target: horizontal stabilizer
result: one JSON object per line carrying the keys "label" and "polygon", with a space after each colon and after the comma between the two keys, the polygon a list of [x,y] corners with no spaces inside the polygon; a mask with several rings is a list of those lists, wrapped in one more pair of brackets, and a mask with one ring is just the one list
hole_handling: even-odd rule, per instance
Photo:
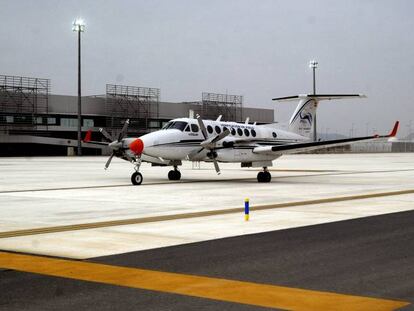
{"label": "horizontal stabilizer", "polygon": [[299,95],[283,97],[274,98],[271,100],[280,101],[291,101],[310,98],[308,99],[315,99],[319,101],[322,100],[344,99],[349,98],[366,98],[366,96],[362,94],[299,94]]}

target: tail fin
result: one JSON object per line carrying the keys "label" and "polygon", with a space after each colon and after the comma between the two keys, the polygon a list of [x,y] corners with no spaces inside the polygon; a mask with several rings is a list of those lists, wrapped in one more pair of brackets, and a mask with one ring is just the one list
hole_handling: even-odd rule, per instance
{"label": "tail fin", "polygon": [[327,94],[301,94],[301,95],[277,98],[272,99],[274,100],[281,101],[288,101],[299,100],[299,103],[294,112],[290,120],[289,125],[289,129],[290,131],[309,138],[313,138],[314,133],[316,124],[316,112],[319,101],[323,100],[327,100],[347,98],[353,98],[358,97],[363,98],[367,96],[360,94],[335,94],[331,95]]}

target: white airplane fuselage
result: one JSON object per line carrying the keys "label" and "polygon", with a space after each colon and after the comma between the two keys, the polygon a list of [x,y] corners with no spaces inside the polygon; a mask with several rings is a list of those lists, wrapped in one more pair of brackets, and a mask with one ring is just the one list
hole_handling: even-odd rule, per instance
{"label": "white airplane fuselage", "polygon": [[[230,134],[222,140],[218,142],[214,149],[216,153],[216,160],[220,162],[251,162],[266,161],[273,160],[279,156],[275,154],[262,154],[253,152],[255,147],[262,146],[274,146],[302,142],[308,142],[309,138],[297,134],[263,125],[257,125],[241,123],[203,120],[209,137],[215,136],[221,133],[226,129],[230,129]],[[204,149],[199,144],[205,140],[196,119],[184,118],[172,119],[163,129],[139,137],[143,143],[142,155],[151,157],[162,161],[171,160],[210,161],[211,159],[208,155],[210,150]],[[126,141],[128,145],[137,138],[127,138]],[[172,125],[173,128],[167,128]]]}

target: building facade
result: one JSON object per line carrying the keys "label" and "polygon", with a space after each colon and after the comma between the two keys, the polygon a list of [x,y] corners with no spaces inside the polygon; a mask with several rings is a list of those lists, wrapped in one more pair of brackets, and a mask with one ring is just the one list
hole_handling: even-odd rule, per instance
{"label": "building facade", "polygon": [[[77,128],[78,124],[77,111],[77,96],[55,95],[50,93],[50,79],[9,76],[0,76],[0,156],[64,155],[75,153],[77,144]],[[128,131],[128,136],[139,136],[149,132],[158,130],[168,121],[175,118],[189,116],[190,111],[200,114],[205,119],[217,117],[221,114],[224,121],[242,121],[249,116],[251,121],[260,124],[273,122],[274,111],[270,109],[249,108],[244,106],[242,96],[234,95],[207,93],[203,93],[201,101],[187,102],[161,102],[159,89],[107,84],[105,94],[98,96],[85,96],[81,98],[82,104],[82,134],[92,129],[92,139],[99,141],[103,140],[98,128],[105,128],[114,138],[118,135],[125,120],[130,118],[130,125]],[[88,144],[83,144],[83,154],[98,155],[107,153],[105,147]]]}

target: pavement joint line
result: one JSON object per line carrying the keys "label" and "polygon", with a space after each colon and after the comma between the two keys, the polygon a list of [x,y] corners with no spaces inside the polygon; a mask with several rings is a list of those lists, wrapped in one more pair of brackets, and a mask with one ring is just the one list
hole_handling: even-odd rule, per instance
{"label": "pavement joint line", "polygon": [[[34,235],[43,234],[92,229],[117,226],[130,225],[165,221],[178,220],[193,218],[213,216],[223,215],[243,212],[245,208],[239,207],[241,208],[230,208],[218,210],[212,210],[175,214],[125,219],[86,223],[56,226],[17,230],[0,232],[0,239]],[[402,195],[414,193],[414,189],[405,189],[407,190],[390,191],[386,192],[361,194],[346,196],[299,201],[252,206],[249,210],[253,211],[260,211],[281,208],[319,204],[331,203],[374,198],[381,197]]]}
{"label": "pavement joint line", "polygon": [[77,261],[11,253],[0,252],[0,267],[18,271],[43,275],[132,288],[215,300],[264,307],[294,310],[348,310],[353,311],[372,310],[383,311],[394,310],[411,304],[405,301],[359,296],[274,285],[186,274],[175,273],[111,265],[82,261]]}
{"label": "pavement joint line", "polygon": [[[282,169],[277,171],[283,172],[313,172],[321,174],[303,175],[279,176],[274,179],[297,178],[306,177],[329,176],[355,174],[367,174],[378,173],[397,172],[414,171],[414,169],[389,170],[375,171],[353,171],[319,170],[286,170]],[[115,185],[104,185],[88,186],[66,187],[52,188],[34,189],[30,189],[8,190],[0,191],[0,195],[3,194],[17,193],[34,192],[57,191],[73,190],[90,189],[113,188],[120,187],[137,187],[130,184],[117,184]],[[256,178],[237,178],[218,180],[181,180],[177,182],[165,181],[167,182],[161,182],[145,183],[139,186],[140,187],[146,186],[178,184],[197,183],[230,182],[239,181],[256,180]],[[278,170],[274,169],[271,171],[276,171]]]}

